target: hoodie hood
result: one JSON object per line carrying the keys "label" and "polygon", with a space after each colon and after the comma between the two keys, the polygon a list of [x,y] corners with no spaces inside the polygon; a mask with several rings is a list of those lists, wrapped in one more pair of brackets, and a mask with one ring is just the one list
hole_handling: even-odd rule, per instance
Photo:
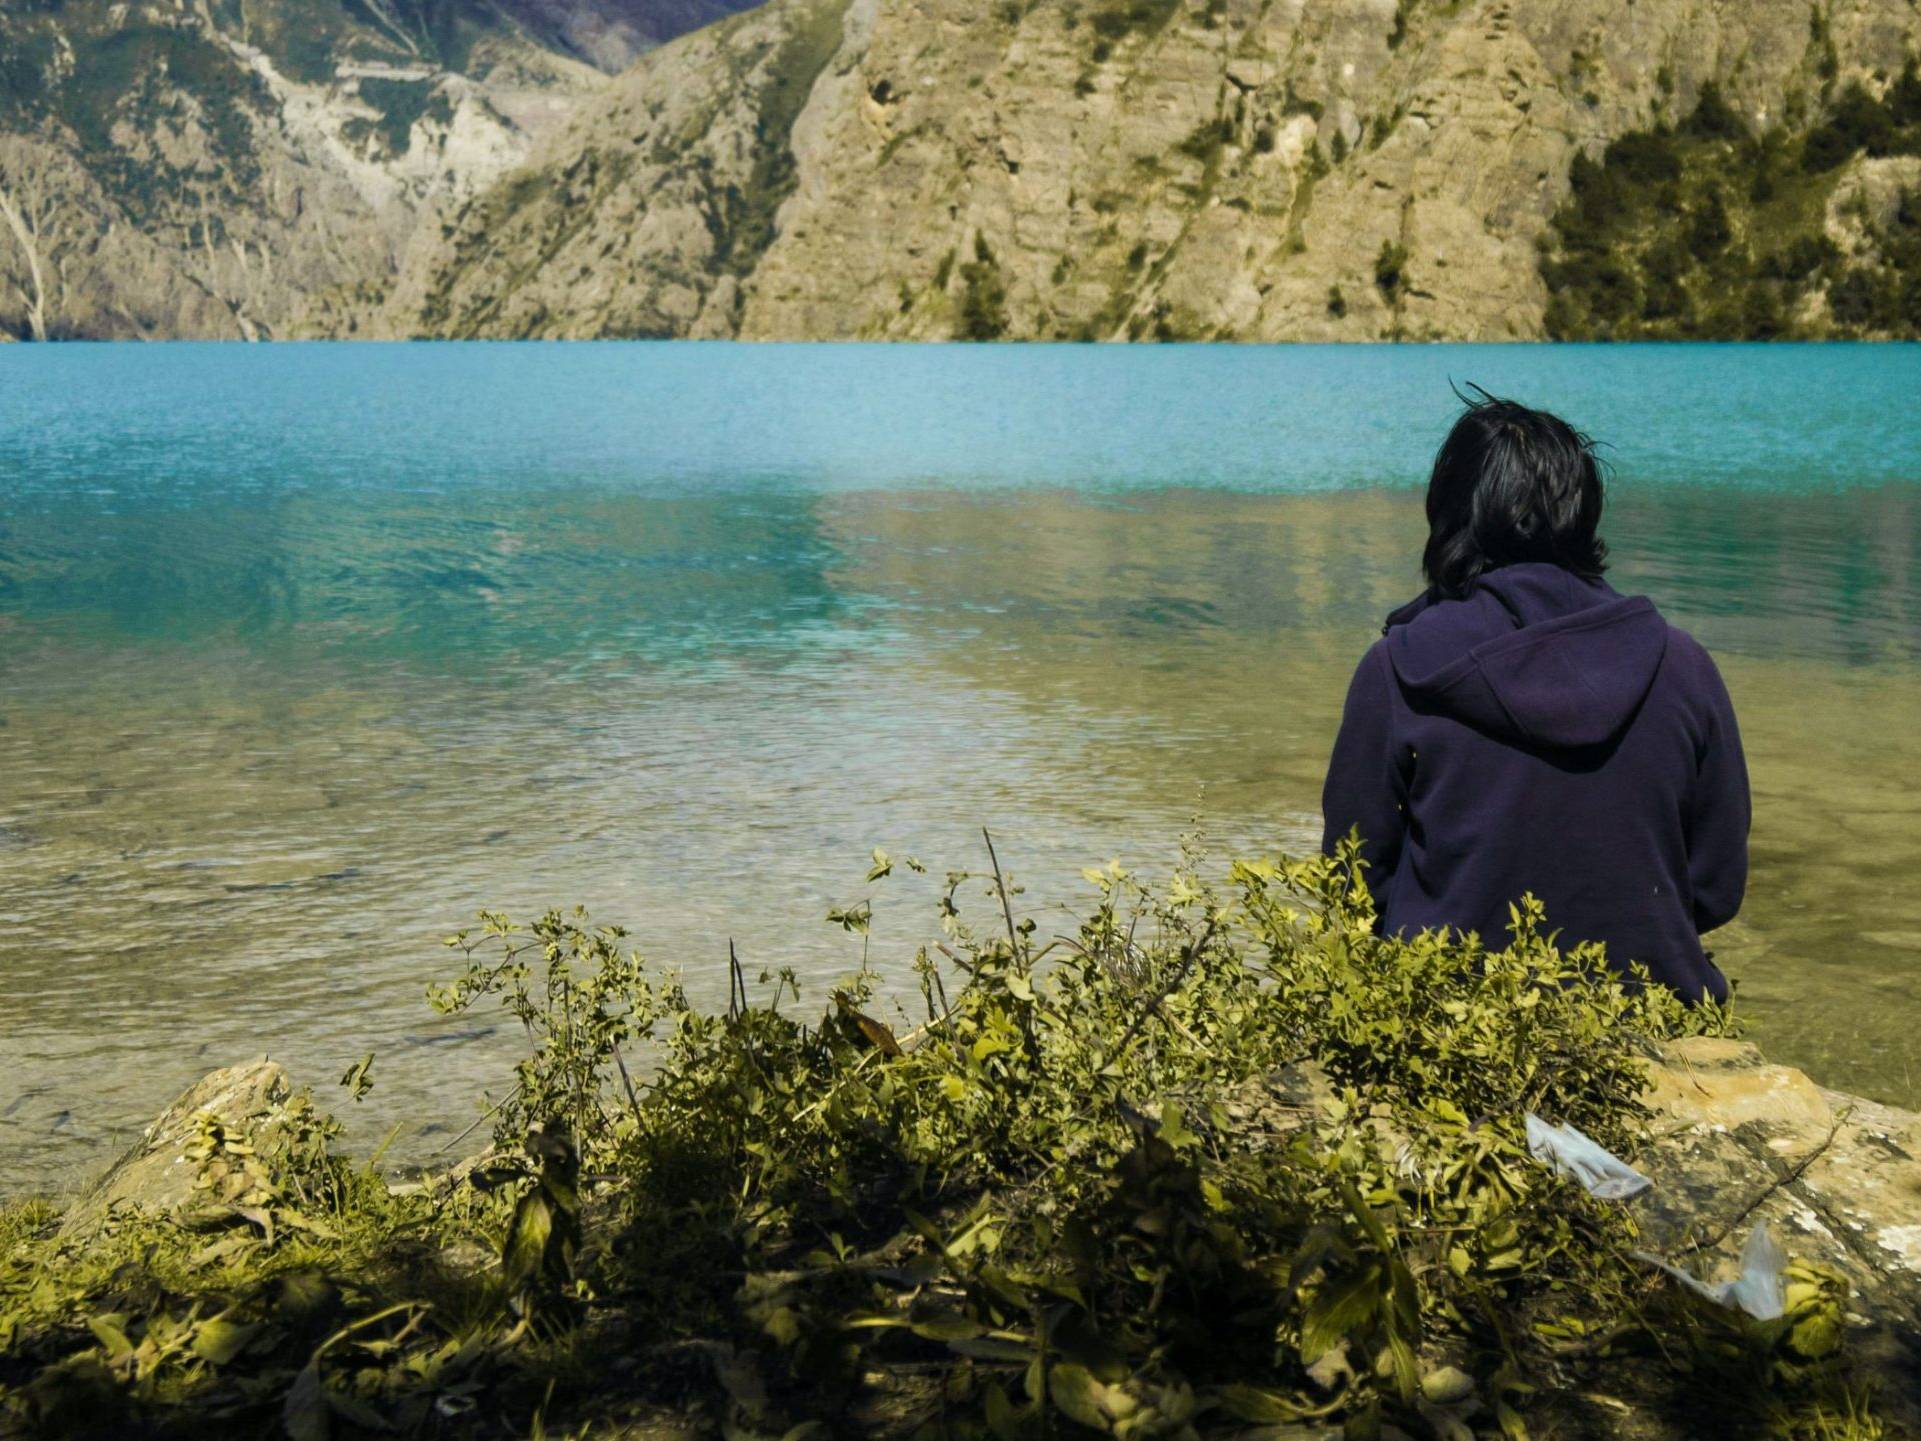
{"label": "hoodie hood", "polygon": [[1530,562],[1498,568],[1479,578],[1465,599],[1451,600],[1425,595],[1389,615],[1384,631],[1389,660],[1411,706],[1446,715],[1503,740],[1541,749],[1570,749],[1607,743],[1621,732],[1645,698],[1668,646],[1668,626],[1647,597],[1622,597],[1603,581],[1583,578],[1552,564]]}

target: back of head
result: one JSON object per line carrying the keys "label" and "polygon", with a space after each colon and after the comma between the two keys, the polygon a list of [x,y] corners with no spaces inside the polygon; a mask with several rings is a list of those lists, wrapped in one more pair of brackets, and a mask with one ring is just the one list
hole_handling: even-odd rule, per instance
{"label": "back of head", "polygon": [[1598,577],[1605,569],[1606,547],[1597,533],[1603,505],[1602,476],[1592,440],[1557,417],[1471,387],[1466,408],[1437,453],[1425,505],[1431,529],[1422,564],[1430,584],[1443,596],[1460,598],[1484,572],[1520,561],[1550,562],[1581,576]]}

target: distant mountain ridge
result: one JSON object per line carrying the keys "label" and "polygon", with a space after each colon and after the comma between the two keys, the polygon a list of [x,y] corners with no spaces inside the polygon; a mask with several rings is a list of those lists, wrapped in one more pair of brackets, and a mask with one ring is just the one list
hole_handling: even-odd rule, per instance
{"label": "distant mountain ridge", "polygon": [[1281,0],[773,0],[646,51],[651,37],[742,6],[726,0],[30,0],[0,14],[0,197],[0,323],[20,334],[1059,339],[1474,339],[1921,335],[1921,10],[1902,0]]}
{"label": "distant mountain ridge", "polygon": [[660,41],[739,8],[743,0],[11,0],[0,12],[0,326],[20,336],[276,336],[353,331],[354,317],[379,301],[426,218],[506,172],[602,82],[602,69],[617,69]]}
{"label": "distant mountain ridge", "polygon": [[1921,198],[1921,125],[1907,115],[1921,15],[1909,0],[1466,0],[777,0],[642,58],[545,143],[527,166],[464,203],[447,237],[421,253],[375,324],[390,334],[968,339],[1526,339],[1554,335],[1909,335],[1921,329]]}

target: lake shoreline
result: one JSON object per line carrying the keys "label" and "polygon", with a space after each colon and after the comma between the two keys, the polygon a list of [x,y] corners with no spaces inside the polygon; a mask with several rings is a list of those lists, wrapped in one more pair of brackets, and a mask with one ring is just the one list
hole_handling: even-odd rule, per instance
{"label": "lake shoreline", "polygon": [[[1248,1422],[1470,1435],[1477,1421],[1667,1441],[1696,1436],[1738,1396],[1757,1427],[1867,1441],[1921,1420],[1921,1240],[1906,1217],[1921,1175],[1921,1116],[1830,1093],[1741,1040],[1731,1011],[1615,975],[1598,948],[1557,949],[1538,903],[1524,899],[1503,950],[1444,933],[1380,937],[1353,839],[1334,855],[1206,868],[1191,848],[1165,883],[1112,864],[1085,873],[1098,898],[1058,935],[1041,926],[990,846],[987,871],[945,877],[942,933],[915,960],[924,1019],[890,1023],[865,969],[821,1005],[801,1002],[791,971],[758,979],[730,955],[726,1006],[702,1007],[613,928],[553,911],[521,925],[495,913],[451,942],[466,968],[432,998],[450,1022],[511,1021],[525,1048],[462,1163],[404,1181],[340,1149],[341,1127],[281,1065],[264,1060],[204,1075],[77,1201],[0,1207],[0,1424],[64,1436],[143,1426],[162,1436],[202,1431],[213,1416],[294,1438],[423,1427],[476,1437],[598,1427],[629,1436],[843,1424],[886,1439],[972,1426],[1239,1436]],[[349,1108],[380,1086],[377,1054],[339,1077]],[[916,858],[873,852],[870,888],[924,872]],[[875,910],[865,898],[832,918],[865,945]]]}

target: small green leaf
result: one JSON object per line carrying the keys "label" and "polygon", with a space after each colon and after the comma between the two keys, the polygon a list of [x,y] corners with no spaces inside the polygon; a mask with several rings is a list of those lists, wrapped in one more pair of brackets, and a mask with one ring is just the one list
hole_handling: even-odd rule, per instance
{"label": "small green leaf", "polygon": [[374,1053],[369,1052],[345,1072],[340,1079],[339,1085],[349,1090],[352,1101],[359,1102],[370,1092],[374,1084],[371,1074],[371,1067],[375,1058]]}
{"label": "small green leaf", "polygon": [[125,1331],[126,1317],[118,1313],[106,1313],[90,1317],[87,1323],[89,1329],[105,1350],[110,1361],[115,1361],[132,1353],[133,1345]]}
{"label": "small green leaf", "polygon": [[202,1322],[196,1332],[192,1348],[195,1355],[217,1366],[227,1365],[241,1352],[261,1329],[258,1323],[248,1324],[235,1322],[216,1316]]}
{"label": "small green leaf", "polygon": [[1099,1394],[1104,1389],[1085,1367],[1064,1361],[1052,1367],[1048,1380],[1049,1395],[1055,1407],[1070,1419],[1098,1430],[1109,1430],[1109,1416],[1100,1403]]}
{"label": "small green leaf", "polygon": [[289,1441],[330,1441],[332,1415],[316,1362],[309,1362],[290,1385],[282,1404],[282,1424]]}
{"label": "small green leaf", "polygon": [[972,1340],[984,1334],[987,1329],[981,1323],[966,1316],[947,1314],[916,1321],[911,1324],[911,1329],[914,1334],[925,1339],[947,1342]]}

